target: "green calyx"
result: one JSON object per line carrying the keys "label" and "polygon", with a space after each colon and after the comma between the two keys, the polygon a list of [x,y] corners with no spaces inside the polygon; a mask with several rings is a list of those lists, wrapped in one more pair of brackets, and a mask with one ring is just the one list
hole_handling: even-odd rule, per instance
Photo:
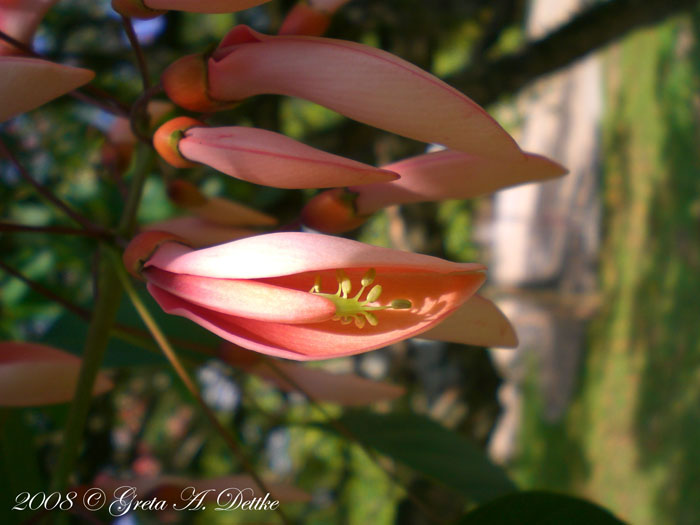
{"label": "green calyx", "polygon": [[377,301],[381,295],[382,291],[381,285],[375,285],[368,291],[364,300],[360,300],[366,289],[374,282],[376,275],[375,268],[370,268],[361,279],[361,288],[354,296],[350,297],[352,286],[349,276],[342,270],[336,270],[336,277],[338,284],[338,288],[335,294],[321,293],[321,277],[317,276],[309,293],[326,298],[334,303],[336,310],[332,320],[339,320],[343,324],[349,324],[353,322],[357,328],[363,328],[367,322],[372,326],[378,326],[378,321],[373,312],[388,309],[410,309],[412,305],[411,301],[404,299],[393,300],[389,305],[377,306],[368,305]]}

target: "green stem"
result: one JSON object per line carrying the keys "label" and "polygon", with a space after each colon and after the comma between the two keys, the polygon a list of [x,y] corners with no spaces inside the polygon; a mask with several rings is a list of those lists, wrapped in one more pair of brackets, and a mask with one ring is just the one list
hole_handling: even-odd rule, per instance
{"label": "green stem", "polygon": [[[103,252],[100,257],[98,288],[94,309],[85,344],[80,373],[76,390],[68,415],[63,439],[63,443],[52,479],[51,491],[64,491],[68,485],[69,479],[80,451],[84,429],[92,398],[92,394],[98,371],[102,363],[123,290],[118,276],[114,267]],[[131,171],[132,179],[126,204],[117,231],[117,236],[128,237],[132,236],[136,221],[136,214],[141,197],[145,180],[150,170],[153,158],[152,150],[147,145],[139,144],[136,148]],[[102,245],[101,250],[109,249],[106,245]]]}
{"label": "green stem", "polygon": [[[266,484],[257,473],[251,461],[244,451],[241,444],[235,436],[224,427],[215,414],[202,398],[194,381],[180,360],[166,337],[134,288],[119,256],[114,252],[110,250],[109,255],[112,260],[117,275],[126,293],[143,322],[181,380],[205,414],[208,419],[247,472],[258,486],[260,490],[266,493],[272,493]],[[276,511],[285,524],[291,523],[281,508],[277,506]]]}

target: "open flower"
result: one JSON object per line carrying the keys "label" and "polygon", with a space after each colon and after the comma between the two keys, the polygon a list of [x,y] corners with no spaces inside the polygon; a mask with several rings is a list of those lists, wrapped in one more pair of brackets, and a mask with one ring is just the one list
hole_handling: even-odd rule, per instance
{"label": "open flower", "polygon": [[[0,406],[9,406],[14,407],[43,405],[67,402],[73,398],[80,370],[81,360],[74,355],[42,344],[22,342],[0,342]],[[93,393],[100,394],[112,388],[112,383],[104,374],[99,373]]]}
{"label": "open flower", "polygon": [[6,56],[0,56],[0,123],[19,114],[35,108],[51,100],[69,92],[92,80],[94,73],[90,70],[63,65],[40,59],[26,57]]}
{"label": "open flower", "polygon": [[293,232],[260,235],[196,251],[168,235],[150,231],[133,239],[124,255],[125,266],[148,281],[149,292],[166,312],[186,317],[223,338],[245,348],[280,357],[301,360],[333,358],[368,351],[420,334],[434,327],[468,300],[485,280],[484,267],[478,264],[455,263],[429,256],[372,246],[346,239],[316,234]]}
{"label": "open flower", "polygon": [[267,2],[270,0],[112,0],[112,9],[125,16],[147,19],[161,15],[170,10],[201,13],[231,13],[247,9]]}
{"label": "open flower", "polygon": [[168,96],[178,105],[194,111],[212,111],[231,106],[249,97],[260,94],[282,94],[307,99],[361,122],[421,141],[439,143],[456,150],[505,159],[522,157],[522,153],[508,133],[480,107],[467,97],[429,73],[385,51],[353,42],[317,37],[286,35],[269,37],[242,25],[234,28],[223,40],[211,56],[191,55],[176,61],[163,73],[162,82]]}
{"label": "open flower", "polygon": [[[58,0],[0,0],[0,30],[11,37],[25,45],[30,46],[34,35],[41,21],[47,12]],[[4,41],[0,41],[0,56],[5,55],[20,55],[25,53],[23,51]]]}
{"label": "open flower", "polygon": [[417,202],[475,198],[508,187],[529,182],[541,181],[564,175],[568,171],[559,164],[545,157],[527,152],[520,158],[504,159],[492,158],[448,150],[408,158],[382,167],[401,176],[395,181],[331,190],[321,193],[308,202],[302,213],[304,223],[314,229],[328,233],[338,233],[351,230],[359,226],[373,213],[387,206]]}
{"label": "open flower", "polygon": [[318,150],[280,134],[265,130],[249,127],[231,127],[211,128],[202,123],[188,117],[177,117],[160,127],[154,136],[154,145],[162,157],[175,167],[191,167],[201,162],[235,178],[263,185],[289,189],[332,187],[354,184],[358,185],[397,179],[397,174]]}

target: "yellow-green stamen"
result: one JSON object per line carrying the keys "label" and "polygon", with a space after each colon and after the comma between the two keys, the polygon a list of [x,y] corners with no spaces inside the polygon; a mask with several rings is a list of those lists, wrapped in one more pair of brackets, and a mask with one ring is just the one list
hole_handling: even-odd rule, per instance
{"label": "yellow-green stamen", "polygon": [[375,268],[370,268],[361,279],[361,289],[351,298],[352,285],[350,277],[341,269],[336,271],[336,279],[338,283],[338,288],[335,294],[321,293],[321,279],[320,275],[316,277],[310,293],[326,298],[334,303],[336,310],[332,320],[339,320],[343,324],[349,324],[353,321],[357,328],[363,328],[367,322],[370,326],[377,326],[378,320],[372,312],[389,309],[410,309],[412,305],[411,301],[404,299],[395,299],[389,305],[379,306],[368,306],[368,304],[376,302],[382,294],[382,285],[375,285],[368,292],[364,301],[360,299],[365,290],[373,283],[376,276]]}

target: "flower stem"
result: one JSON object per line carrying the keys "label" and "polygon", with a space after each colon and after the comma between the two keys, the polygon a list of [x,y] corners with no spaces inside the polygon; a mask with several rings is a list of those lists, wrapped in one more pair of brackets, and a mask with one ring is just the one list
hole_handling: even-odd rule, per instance
{"label": "flower stem", "polygon": [[98,231],[81,229],[62,226],[38,226],[19,224],[0,221],[0,232],[19,233],[43,233],[57,235],[83,236],[100,238],[104,240],[111,240],[111,235],[107,232],[102,233]]}
{"label": "flower stem", "polygon": [[[51,491],[63,491],[68,485],[70,476],[79,453],[86,421],[92,399],[92,393],[97,374],[102,362],[123,290],[114,266],[110,263],[104,252],[110,248],[105,244],[101,245],[102,255],[100,259],[98,287],[94,309],[86,340],[82,363],[75,394],[69,411],[63,438],[63,443],[52,479]],[[146,146],[139,144],[136,149],[132,166],[132,180],[126,203],[117,232],[119,236],[130,237],[135,227],[136,215],[146,177],[149,173],[153,158],[152,150]]]}
{"label": "flower stem", "polygon": [[151,85],[150,81],[150,77],[146,60],[133,26],[131,18],[122,15],[122,23],[126,34],[136,56],[138,66],[142,79],[144,91],[149,89]]}
{"label": "flower stem", "polygon": [[[215,414],[201,396],[195,383],[180,360],[166,337],[134,288],[120,258],[114,251],[110,251],[110,256],[118,277],[127,295],[154,339],[185,386],[194,398],[208,419],[247,472],[253,479],[261,491],[268,493],[271,492],[262,479],[257,473],[251,461],[247,456],[237,438],[223,426]],[[276,511],[285,524],[291,523],[281,508],[277,506]]]}

